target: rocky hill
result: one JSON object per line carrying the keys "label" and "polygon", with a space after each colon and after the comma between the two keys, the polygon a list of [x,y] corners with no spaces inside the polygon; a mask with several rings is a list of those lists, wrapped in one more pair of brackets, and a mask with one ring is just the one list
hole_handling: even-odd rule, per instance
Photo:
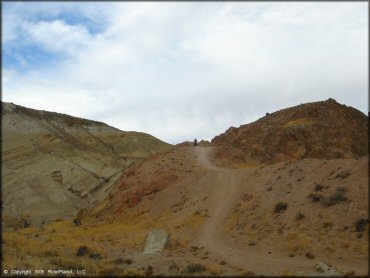
{"label": "rocky hill", "polygon": [[253,161],[273,163],[279,161],[307,158],[332,159],[337,158],[359,158],[368,154],[368,117],[354,108],[337,103],[333,98],[325,101],[303,104],[272,113],[252,123],[240,126],[239,128],[231,127],[224,133],[213,138],[212,143],[222,146],[216,155],[220,158],[226,158],[236,161],[243,162]]}
{"label": "rocky hill", "polygon": [[134,162],[166,149],[171,146],[148,134],[136,132],[124,132],[100,122],[92,121],[52,112],[42,111],[27,108],[10,103],[2,102],[2,175],[4,218],[26,218],[31,222],[49,221],[56,218],[71,217],[78,209],[87,208],[106,197],[115,181],[126,168]]}

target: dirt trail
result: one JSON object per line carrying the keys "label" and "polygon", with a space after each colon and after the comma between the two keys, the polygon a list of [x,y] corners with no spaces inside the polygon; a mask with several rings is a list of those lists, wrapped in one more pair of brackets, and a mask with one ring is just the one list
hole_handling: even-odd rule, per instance
{"label": "dirt trail", "polygon": [[204,223],[201,229],[197,244],[204,246],[210,251],[224,260],[229,264],[243,269],[255,272],[257,274],[262,272],[266,275],[275,275],[280,274],[286,270],[292,271],[298,273],[301,271],[305,272],[313,272],[314,262],[309,261],[305,258],[288,258],[286,254],[268,254],[268,249],[259,251],[252,247],[249,248],[238,246],[231,241],[227,236],[223,234],[223,227],[227,217],[231,210],[232,206],[240,195],[243,189],[241,186],[246,173],[241,170],[228,169],[217,167],[210,162],[209,156],[214,149],[210,147],[198,147],[195,151],[199,161],[204,167],[213,172],[209,182],[213,188],[209,197],[209,212],[210,216]]}

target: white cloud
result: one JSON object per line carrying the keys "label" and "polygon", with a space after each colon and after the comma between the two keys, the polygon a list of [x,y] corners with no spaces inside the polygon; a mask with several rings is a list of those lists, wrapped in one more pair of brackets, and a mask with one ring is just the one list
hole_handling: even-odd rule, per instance
{"label": "white cloud", "polygon": [[[367,15],[364,3],[204,3],[182,2],[173,3],[151,2],[102,4],[97,8],[94,3],[74,4],[74,8],[97,22],[103,22],[107,25],[102,32],[93,35],[83,23],[70,24],[62,17],[51,20],[28,20],[23,11],[10,29],[19,30],[18,25],[22,25],[32,42],[49,51],[55,51],[69,55],[54,69],[35,69],[27,73],[5,71],[3,96],[5,100],[36,108],[56,111],[103,121],[125,130],[135,130],[147,132],[172,143],[177,143],[195,137],[209,139],[231,126],[237,126],[257,119],[266,113],[305,102],[322,100],[332,97],[345,104],[354,106],[366,113],[367,107]],[[67,2],[53,10],[56,15],[72,10]],[[43,5],[39,7],[32,6],[32,13],[41,13]],[[96,12],[104,6],[102,14]]]}
{"label": "white cloud", "polygon": [[23,29],[29,36],[29,40],[37,44],[42,48],[44,48],[49,51],[55,52],[64,52],[68,53],[76,51],[83,51],[83,48],[87,46],[91,41],[91,37],[86,27],[77,25],[71,26],[60,20],[55,20],[50,22],[42,21],[36,23],[32,23],[24,24]]}

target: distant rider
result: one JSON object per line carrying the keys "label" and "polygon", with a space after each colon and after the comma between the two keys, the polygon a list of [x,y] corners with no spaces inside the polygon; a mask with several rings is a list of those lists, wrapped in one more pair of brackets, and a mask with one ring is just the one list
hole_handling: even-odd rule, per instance
{"label": "distant rider", "polygon": [[197,139],[195,138],[193,142],[193,146],[196,147],[198,143],[197,144]]}

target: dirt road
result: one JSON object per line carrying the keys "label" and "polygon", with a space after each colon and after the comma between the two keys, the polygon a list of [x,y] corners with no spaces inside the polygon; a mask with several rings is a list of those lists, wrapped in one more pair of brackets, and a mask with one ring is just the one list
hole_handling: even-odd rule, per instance
{"label": "dirt road", "polygon": [[210,251],[220,257],[230,265],[258,273],[262,273],[265,275],[280,275],[287,270],[296,274],[313,272],[314,268],[315,262],[306,260],[308,258],[288,258],[286,254],[269,254],[268,248],[258,252],[252,247],[249,248],[238,246],[231,241],[223,232],[223,227],[227,217],[230,212],[233,205],[240,195],[243,189],[241,185],[246,173],[242,170],[238,170],[221,168],[212,164],[209,157],[214,148],[206,147],[197,147],[195,150],[199,161],[207,170],[213,173],[210,177],[209,183],[212,184],[212,190],[209,199],[209,212],[210,216],[205,222],[202,227],[198,241],[199,245],[204,246]]}

